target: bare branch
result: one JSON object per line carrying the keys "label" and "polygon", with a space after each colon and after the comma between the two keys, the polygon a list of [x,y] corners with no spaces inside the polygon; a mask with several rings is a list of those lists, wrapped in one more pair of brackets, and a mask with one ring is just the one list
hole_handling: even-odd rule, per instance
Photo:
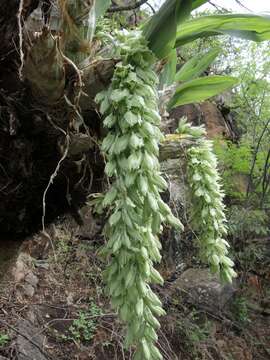
{"label": "bare branch", "polygon": [[150,3],[146,2],[146,4],[151,10],[154,15],[156,12],[154,8]]}
{"label": "bare branch", "polygon": [[108,9],[108,12],[115,13],[113,12],[129,11],[134,10],[138,8],[144,4],[147,3],[148,0],[141,0],[131,4],[130,4],[123,6],[114,6]]}
{"label": "bare branch", "polygon": [[235,0],[236,3],[241,7],[249,11],[250,12],[251,12],[253,11],[248,8],[243,4],[242,3],[240,0]]}
{"label": "bare branch", "polygon": [[208,3],[212,6],[218,11],[221,11],[219,10],[224,11],[229,11],[227,9],[221,6],[216,4],[211,1],[208,1]]}

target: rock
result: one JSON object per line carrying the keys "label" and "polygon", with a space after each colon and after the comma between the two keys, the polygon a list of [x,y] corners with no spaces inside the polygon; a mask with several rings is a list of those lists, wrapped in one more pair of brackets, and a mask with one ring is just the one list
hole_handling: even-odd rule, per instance
{"label": "rock", "polygon": [[36,288],[38,284],[39,280],[38,277],[31,272],[30,272],[26,275],[25,279],[25,283],[26,282],[32,286],[32,287]]}
{"label": "rock", "polygon": [[[168,123],[167,130],[169,132],[174,132],[178,125],[179,120],[184,116],[186,116],[189,122],[195,125],[205,124],[207,134],[209,138],[224,137],[228,139],[232,140],[236,138],[235,130],[232,126],[231,120],[228,124],[227,116],[224,116],[215,102],[206,101],[200,104],[190,104],[177,107],[173,109],[170,113],[170,122]],[[173,122],[172,120],[176,120]]]}
{"label": "rock", "polygon": [[20,333],[16,339],[17,357],[18,360],[47,360],[48,358],[44,350],[44,346],[46,338],[41,333],[40,335],[41,330],[33,326],[32,322],[25,320],[20,320],[16,327]]}
{"label": "rock", "polygon": [[89,206],[85,206],[80,210],[81,216],[82,214],[83,225],[79,227],[77,232],[76,235],[82,238],[89,239],[94,239],[96,235],[100,232],[101,228],[97,223],[96,219],[93,216],[93,211]]}
{"label": "rock", "polygon": [[35,267],[47,270],[49,269],[49,265],[48,261],[44,260],[36,260],[35,263]]}
{"label": "rock", "polygon": [[29,297],[33,297],[35,293],[35,289],[32,285],[28,284],[24,284],[26,285],[22,285],[24,286],[22,287],[24,295],[25,295]]}
{"label": "rock", "polygon": [[43,233],[41,232],[40,232],[35,235],[30,237],[26,240],[24,242],[22,246],[22,251],[30,255],[32,257],[30,258],[39,259],[43,259],[47,257],[50,245],[50,238]]}
{"label": "rock", "polygon": [[181,209],[183,206],[186,207],[186,199],[188,192],[186,182],[186,157],[185,159],[186,150],[195,143],[189,140],[179,138],[174,139],[170,139],[169,134],[165,140],[162,144],[160,149],[161,151],[160,155],[162,160],[161,163],[161,170],[164,175],[165,173],[165,178],[168,183],[169,199],[169,205],[177,210]]}
{"label": "rock", "polygon": [[27,254],[23,252],[21,252],[18,257],[14,269],[13,267],[12,273],[14,277],[15,283],[19,283],[23,281],[28,273],[32,265],[32,258]]}
{"label": "rock", "polygon": [[210,273],[208,269],[190,268],[180,275],[176,281],[172,285],[172,296],[180,295],[180,296],[185,298],[189,302],[195,305],[199,305],[214,312],[222,309],[229,304],[232,299],[236,289],[232,285],[226,284],[222,284],[219,280],[217,276]]}
{"label": "rock", "polygon": [[169,159],[175,159],[184,158],[185,154],[185,149],[187,149],[192,146],[196,144],[196,142],[197,141],[186,138],[182,135],[176,134],[167,134],[164,140],[164,141],[161,142],[160,146],[159,159],[161,162],[166,160]]}
{"label": "rock", "polygon": [[[166,135],[165,141],[161,143],[160,150],[161,170],[168,184],[168,189],[162,196],[163,200],[170,206],[175,216],[180,217],[183,222],[183,216],[188,206],[188,191],[186,177],[186,159],[185,157],[186,151],[190,146],[194,145],[194,141],[184,138],[176,134],[177,135]],[[164,230],[161,239],[163,247],[163,254],[166,265],[171,270],[178,266],[179,261],[183,261],[178,256],[182,253],[181,248],[183,242],[181,238],[182,235],[177,231],[168,228]]]}
{"label": "rock", "polygon": [[24,252],[21,252],[18,257],[14,268],[13,269],[13,274],[16,286],[19,285],[18,289],[20,293],[29,297],[33,297],[34,293],[39,281],[38,277],[32,272],[33,264],[33,258],[28,254]]}
{"label": "rock", "polygon": [[[186,184],[185,177],[181,172],[182,161],[179,157],[178,159],[167,159],[161,163],[161,168],[166,180],[168,184],[168,189],[162,196],[163,200],[169,205],[175,215],[181,217],[184,213],[183,209],[185,209],[187,204],[187,188]],[[180,232],[170,228],[165,228],[161,237],[161,240],[163,248],[163,256],[167,267],[174,268],[179,263],[178,255],[181,251],[180,250]]]}
{"label": "rock", "polygon": [[186,183],[186,179],[185,175],[181,171],[182,165],[179,159],[169,159],[161,163],[161,168],[163,173],[166,174],[166,179],[168,183],[169,199],[171,205],[175,207],[180,208],[186,204],[186,198],[188,193]]}
{"label": "rock", "polygon": [[203,103],[202,102],[201,107],[202,115],[204,120],[209,138],[223,137],[230,138],[231,136],[230,129],[229,129],[225,119],[222,115],[218,108],[216,104],[209,102],[211,101],[207,101]]}

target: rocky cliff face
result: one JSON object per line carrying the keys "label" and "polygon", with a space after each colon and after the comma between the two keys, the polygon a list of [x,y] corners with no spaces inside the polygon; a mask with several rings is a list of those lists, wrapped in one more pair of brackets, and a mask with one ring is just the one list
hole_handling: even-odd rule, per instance
{"label": "rocky cliff face", "polygon": [[194,125],[199,125],[204,124],[206,128],[207,132],[209,138],[215,138],[217,137],[235,141],[239,138],[239,134],[234,120],[229,108],[223,104],[219,102],[214,102],[206,101],[200,104],[191,104],[178,107],[174,109],[170,113],[170,121],[169,125],[167,129],[168,132],[174,132],[177,127],[179,119],[184,116]]}

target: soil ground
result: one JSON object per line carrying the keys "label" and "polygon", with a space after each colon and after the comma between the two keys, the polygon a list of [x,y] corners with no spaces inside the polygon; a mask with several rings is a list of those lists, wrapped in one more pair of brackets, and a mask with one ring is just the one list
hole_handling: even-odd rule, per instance
{"label": "soil ground", "polygon": [[[46,354],[45,359],[72,360],[96,359],[100,360],[123,359],[131,359],[132,351],[127,351],[123,348],[124,330],[116,315],[112,310],[104,290],[102,279],[102,271],[105,265],[98,256],[98,250],[104,241],[100,233],[100,226],[96,223],[92,223],[92,236],[88,236],[68,217],[48,229],[51,241],[41,233],[24,241],[18,256],[14,254],[13,264],[6,265],[5,273],[1,280],[0,297],[0,355],[8,359],[33,359],[30,355],[23,358],[19,338],[24,337],[28,343],[38,335],[41,342],[38,346],[32,345],[37,353],[36,358],[42,359],[39,348]],[[155,289],[163,300],[167,315],[161,320],[162,326],[159,335],[159,346],[166,360],[194,360],[198,359],[215,360],[266,360],[270,358],[270,315],[269,304],[270,300],[269,285],[270,271],[261,260],[261,266],[256,268],[256,275],[253,269],[244,272],[240,267],[237,289],[229,306],[219,311],[205,307],[178,295],[173,289],[175,280],[180,275],[162,265],[160,269],[166,281],[164,287]],[[26,320],[33,328],[32,337],[21,333]]]}

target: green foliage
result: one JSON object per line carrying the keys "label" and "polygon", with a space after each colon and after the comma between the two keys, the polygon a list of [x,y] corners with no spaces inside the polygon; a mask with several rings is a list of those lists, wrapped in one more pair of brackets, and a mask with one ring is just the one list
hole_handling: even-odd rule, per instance
{"label": "green foliage", "polygon": [[183,345],[187,346],[186,350],[188,354],[193,356],[192,358],[195,360],[199,359],[199,353],[200,343],[206,341],[210,337],[212,327],[212,323],[206,319],[202,318],[201,314],[199,314],[195,309],[191,309],[193,310],[189,313],[179,321],[177,321],[177,329],[180,333],[179,335],[183,341]]}
{"label": "green foliage", "polygon": [[175,77],[175,81],[179,82],[180,81],[188,81],[193,79],[202,74],[212,63],[218,55],[220,51],[220,49],[218,49],[214,48],[204,54],[200,53],[196,55],[186,62],[177,73]]}
{"label": "green foliage", "polygon": [[64,236],[60,236],[62,237],[59,237],[59,241],[58,241],[56,246],[57,254],[57,255],[65,261],[67,256],[69,255],[72,249],[72,247],[70,243],[69,242],[70,239]]}
{"label": "green foliage", "polygon": [[235,258],[243,272],[248,273],[253,271],[258,268],[262,269],[267,267],[267,262],[269,257],[267,255],[268,251],[267,249],[267,245],[263,244],[260,244],[260,242],[247,242],[247,237],[239,243],[239,239],[235,242],[235,246],[240,245],[240,249],[237,249],[237,252],[235,252]]}
{"label": "green foliage", "polygon": [[199,7],[203,4],[207,2],[207,0],[166,0],[157,13],[149,19],[143,27],[143,34],[146,39],[148,43],[149,48],[154,52],[157,57],[161,59],[166,57],[170,54],[172,49],[174,48],[176,39],[177,27],[183,23],[190,15],[191,11]]}
{"label": "green foliage", "polygon": [[270,233],[269,224],[269,219],[267,215],[263,210],[255,209],[256,210],[250,209],[246,209],[242,207],[238,206],[232,206],[230,209],[228,220],[229,218],[228,225],[228,234],[235,239],[243,240],[248,239],[254,238],[262,236],[266,236]]}
{"label": "green foliage", "polygon": [[164,67],[159,77],[159,87],[162,88],[165,86],[168,86],[174,83],[175,79],[176,72],[177,58],[177,54],[176,49],[173,49],[169,55],[167,59],[166,65]]}
{"label": "green foliage", "polygon": [[[233,202],[240,202],[246,199],[248,182],[250,178],[251,167],[253,162],[254,150],[252,143],[245,137],[239,144],[232,143],[231,141],[226,141],[218,139],[214,140],[214,149],[219,161],[226,195],[230,197]],[[261,197],[262,189],[259,180],[261,178],[267,156],[267,152],[260,148],[256,156],[252,177],[254,182],[258,184],[250,196],[252,199],[253,206],[258,206],[260,195]]]}
{"label": "green foliage", "polygon": [[105,0],[99,1],[101,0],[96,0],[95,3],[95,11],[96,17],[97,19],[105,14],[106,10],[108,9],[111,4],[111,0]]}
{"label": "green foliage", "polygon": [[[235,144],[230,141],[226,141],[218,139],[214,140],[214,151],[219,161],[223,182],[224,188],[226,195],[230,197],[232,201],[243,201],[246,195],[247,177],[250,171],[250,167],[252,156],[251,149],[250,145],[244,142],[239,144]],[[244,186],[240,186],[240,180],[241,180],[239,176],[245,176],[244,180]]]}
{"label": "green foliage", "polygon": [[117,64],[111,85],[108,89],[97,96],[96,100],[100,105],[100,110],[104,117],[104,126],[108,128],[108,133],[103,141],[102,148],[106,156],[107,161],[105,172],[114,181],[102,201],[103,208],[110,207],[111,214],[106,225],[105,232],[108,241],[102,253],[110,258],[110,263],[105,273],[105,278],[112,301],[113,307],[118,310],[121,320],[127,324],[126,346],[137,345],[135,359],[157,360],[162,358],[160,353],[155,344],[157,337],[156,331],[160,326],[156,317],[164,314],[160,301],[150,288],[149,283],[163,284],[163,279],[153,265],[161,259],[160,251],[161,247],[158,236],[162,228],[162,222],[166,222],[178,228],[182,228],[180,221],[173,216],[169,207],[161,200],[160,193],[168,186],[160,174],[160,167],[158,159],[159,142],[163,137],[158,127],[160,122],[157,104],[158,97],[156,89],[157,78],[151,67],[156,59],[146,46],[146,42],[139,32],[124,32],[117,33],[115,52],[117,57],[121,58],[121,62]]}
{"label": "green foliage", "polygon": [[196,312],[193,312],[192,315],[193,326],[190,328],[185,329],[187,336],[189,340],[192,345],[195,345],[200,342],[203,341],[207,340],[208,336],[209,338],[211,328],[211,324],[208,321],[201,325],[198,325],[194,322],[199,320],[198,319],[196,315]]}
{"label": "green foliage", "polygon": [[234,300],[234,301],[232,305],[232,311],[236,320],[243,325],[249,322],[249,313],[247,304],[247,300],[242,296],[237,296]]}
{"label": "green foliage", "polygon": [[231,282],[236,275],[233,269],[233,261],[227,256],[229,244],[223,237],[227,234],[226,223],[226,219],[224,211],[223,197],[224,195],[221,189],[220,182],[220,178],[217,168],[217,161],[212,149],[212,142],[201,137],[203,128],[198,128],[196,134],[196,128],[182,120],[179,125],[178,132],[180,133],[193,134],[193,137],[198,139],[196,146],[191,147],[187,153],[188,162],[187,167],[188,180],[191,191],[192,201],[192,224],[198,235],[198,242],[202,259],[207,262],[210,266],[211,271],[219,273],[222,280]]}
{"label": "green foliage", "polygon": [[202,101],[214,96],[220,93],[237,84],[238,80],[235,78],[228,76],[208,76],[203,78],[194,79],[184,83],[177,87],[176,91],[174,95],[170,101],[168,105],[169,109],[178,106]]}
{"label": "green foliage", "polygon": [[192,7],[192,0],[167,0],[162,6],[158,12],[146,23],[143,29],[143,34],[148,42],[148,46],[155,54],[158,58],[162,58],[166,57],[170,54],[172,49],[174,48],[176,36],[177,25],[183,21],[190,14]]}
{"label": "green foliage", "polygon": [[270,67],[269,54],[269,42],[261,44],[248,44],[245,42],[232,43],[231,50],[231,71],[241,79],[241,85],[236,90],[231,102],[231,106],[234,110],[234,116],[242,135],[239,147],[249,147],[250,158],[248,176],[248,190],[246,196],[250,206],[257,207],[269,207],[270,198],[269,183],[269,154],[270,149],[269,145],[270,117],[270,85],[268,77]]}
{"label": "green foliage", "polygon": [[1,332],[0,335],[0,348],[5,346],[10,340],[10,339],[9,335],[6,334]]}
{"label": "green foliage", "polygon": [[244,142],[237,144],[230,142],[232,141],[227,141],[216,139],[214,143],[214,149],[217,156],[222,165],[231,170],[232,173],[248,174],[250,169],[251,155],[251,149],[249,144]]}
{"label": "green foliage", "polygon": [[198,17],[185,22],[179,26],[177,30],[176,47],[181,46],[198,38],[220,35],[229,35],[255,41],[258,42],[270,39],[270,18],[267,16],[248,14],[224,14],[222,15],[214,15]]}
{"label": "green foliage", "polygon": [[[215,144],[215,150],[221,165],[221,173],[224,180],[224,190],[230,202],[235,203],[248,202],[248,207],[259,208],[269,208],[270,198],[269,165],[270,149],[269,145],[270,117],[270,88],[268,78],[270,68],[269,55],[269,42],[257,44],[241,40],[234,40],[223,37],[215,38],[199,38],[195,41],[186,45],[181,48],[181,55],[185,58],[196,57],[199,51],[206,51],[214,47],[222,48],[222,53],[211,67],[211,72],[218,73],[228,73],[241,79],[239,86],[235,87],[229,98],[225,96],[225,103],[232,109],[229,118],[235,131],[234,124],[237,124],[236,132],[241,135],[241,140],[238,144],[216,139]],[[202,19],[201,14],[197,18]]]}
{"label": "green foliage", "polygon": [[76,342],[87,341],[91,340],[96,332],[97,326],[97,321],[100,316],[102,316],[102,311],[96,304],[92,302],[90,306],[88,311],[80,311],[77,319],[73,320],[72,324],[69,328],[69,332],[68,336],[64,335],[63,339],[68,340],[72,340]]}

